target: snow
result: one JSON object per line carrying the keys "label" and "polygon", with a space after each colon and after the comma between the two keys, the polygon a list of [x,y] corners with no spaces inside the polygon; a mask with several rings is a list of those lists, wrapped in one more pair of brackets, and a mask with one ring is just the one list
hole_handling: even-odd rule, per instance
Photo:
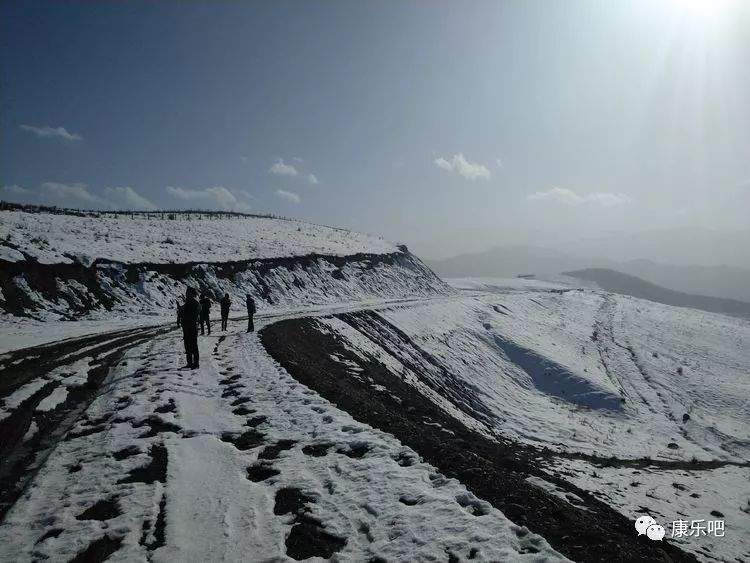
{"label": "snow", "polygon": [[[456,292],[437,286],[418,269],[353,260],[339,268],[319,258],[307,267],[276,267],[262,280],[274,299],[258,301],[257,325],[300,316],[315,316],[318,329],[334,334],[363,362],[375,359],[459,421],[488,437],[503,436],[553,452],[543,462],[551,480],[530,476],[529,483],[576,506],[582,501],[551,482],[560,477],[594,494],[633,520],[645,507],[661,524],[679,518],[708,518],[715,509],[726,515],[727,538],[682,541],[682,547],[706,559],[749,559],[750,468],[733,466],[750,458],[750,321],[653,303],[592,289],[569,277],[449,280]],[[58,443],[29,488],[0,527],[0,560],[69,559],[103,536],[123,539],[112,560],[191,560],[284,558],[285,542],[295,525],[295,514],[275,514],[277,492],[296,487],[308,498],[305,510],[333,536],[347,540],[336,556],[344,560],[444,560],[448,552],[465,559],[474,547],[485,560],[562,560],[542,538],[518,527],[455,480],[447,479],[394,438],[360,423],[297,382],[269,358],[255,336],[242,333],[244,320],[234,319],[229,333],[200,338],[202,369],[179,370],[184,361],[177,331],[131,349],[73,430],[85,434]],[[301,256],[311,253],[341,256],[398,252],[397,247],[376,237],[293,221],[253,218],[178,220],[80,217],[2,212],[0,222],[0,259],[17,262],[21,251],[47,264],[108,260],[126,263],[183,263]],[[42,295],[21,274],[15,283],[38,308],[35,320],[2,314],[0,353],[51,341],[127,328],[174,324],[174,298],[185,290],[185,281],[145,270],[134,285],[114,283],[125,269],[116,264],[99,282],[118,299],[113,310],[94,308],[76,322],[64,321],[72,306],[87,302],[89,289],[74,279],[56,280],[57,294]],[[85,383],[92,357],[84,357],[13,390],[0,404],[0,420],[48,384],[37,410],[40,417],[64,403],[71,388]],[[229,317],[244,315],[244,292],[255,282],[247,271],[228,279],[210,266],[194,264],[191,271],[217,294],[230,293],[234,305]],[[152,447],[164,445],[167,457],[166,475],[151,482],[122,482],[132,471],[152,463]],[[119,514],[103,521],[76,518],[94,503],[115,497]],[[370,383],[374,393],[390,393],[354,363],[337,356],[349,377]],[[639,459],[684,463],[685,470],[627,464]],[[231,442],[254,427],[259,443],[240,449]],[[277,474],[256,481],[248,478],[248,468],[271,467]],[[263,461],[260,455],[286,439],[290,447]],[[692,459],[717,461],[716,469],[690,469]],[[356,324],[336,314],[369,310]],[[167,529],[163,546],[155,529],[161,516]],[[581,456],[613,459],[606,468]],[[25,436],[28,440],[39,430],[35,422]],[[53,529],[61,534],[38,541]],[[127,447],[133,454],[116,458]]]}
{"label": "snow", "polygon": [[22,253],[12,248],[2,245],[0,245],[0,260],[4,260],[10,262],[15,262],[20,261],[25,259]]}
{"label": "snow", "polygon": [[163,324],[174,321],[174,316],[155,317],[139,315],[131,316],[122,315],[119,319],[115,314],[110,319],[92,320],[64,321],[46,321],[3,314],[0,317],[0,353],[44,344],[65,339],[74,338],[116,330]]}
{"label": "snow", "polygon": [[[678,543],[683,549],[694,552],[701,560],[738,561],[748,560],[750,554],[750,469],[729,466],[707,471],[676,470],[669,471],[652,467],[642,469],[598,467],[594,468],[582,461],[570,460],[559,460],[556,470],[564,473],[565,478],[611,505],[633,520],[646,512],[666,529],[668,540]],[[725,521],[725,537],[708,536],[671,538],[672,523],[679,519],[690,521],[700,519]],[[718,511],[722,516],[711,515],[711,511]]]}
{"label": "snow", "polygon": [[29,427],[22,439],[22,442],[25,442],[29,440],[35,436],[38,431],[38,426],[36,423],[36,421],[32,421],[32,422]]}
{"label": "snow", "polygon": [[[171,309],[160,315],[145,315],[121,311],[111,311],[96,318],[71,321],[50,320],[46,321],[9,315],[0,315],[0,353],[36,346],[66,339],[81,337],[119,330],[133,329],[137,327],[170,326],[175,324],[175,313]],[[256,303],[259,311],[255,319],[267,318],[272,319],[291,318],[307,314],[317,314],[322,312],[329,314],[365,308],[379,309],[394,303],[406,304],[421,300],[444,299],[440,295],[421,298],[398,297],[389,299],[373,296],[361,299],[338,299],[330,295],[320,303],[288,300],[270,306],[260,302]],[[230,319],[247,315],[243,302],[233,301],[233,306],[230,310]],[[212,327],[220,323],[220,315],[216,311],[211,315]]]}
{"label": "snow", "polygon": [[300,221],[253,217],[241,217],[212,219],[172,220],[149,218],[80,217],[71,215],[2,211],[0,215],[0,241],[0,257],[12,261],[19,260],[18,250],[46,264],[79,262],[88,266],[98,258],[128,263],[161,263],[220,262],[306,255],[311,253],[342,256],[363,253],[385,254],[399,251],[396,246],[379,237]]}
{"label": "snow", "polygon": [[[451,289],[411,255],[377,237],[293,221],[247,217],[228,219],[179,220],[98,218],[2,212],[0,216],[0,237],[3,228],[13,231],[1,245],[18,247],[31,257],[53,265],[12,271],[12,277],[2,280],[3,289],[18,294],[15,303],[2,307],[13,314],[0,314],[0,329],[12,339],[15,332],[23,343],[23,335],[35,333],[25,323],[69,321],[123,321],[123,324],[154,324],[158,319],[175,318],[177,300],[183,297],[188,286],[199,287],[215,300],[228,293],[232,302],[230,314],[245,314],[245,294],[252,294],[261,310],[347,302],[373,298],[401,298],[451,293]],[[62,265],[76,261],[88,267],[96,259],[96,265],[87,269]],[[78,333],[76,326],[63,325],[62,329]],[[171,237],[172,243],[159,243],[160,237]]]}
{"label": "snow", "polygon": [[545,480],[537,476],[528,476],[525,480],[531,484],[546,491],[547,492],[552,495],[578,507],[583,510],[587,510],[584,506],[579,506],[585,503],[580,497],[572,493],[562,489],[556,485]]}
{"label": "snow", "polygon": [[460,278],[448,278],[444,280],[454,288],[462,290],[472,290],[486,292],[506,292],[510,290],[544,290],[566,288],[594,287],[593,284],[577,278],[559,275],[560,276],[545,276],[541,278],[502,278],[482,277]]}
{"label": "snow", "polygon": [[[459,297],[385,308],[377,314],[395,328],[369,321],[356,326],[335,317],[318,321],[343,340],[343,345],[365,358],[375,358],[454,417],[490,437],[499,434],[558,453],[548,470],[605,500],[633,520],[644,506],[669,521],[682,517],[712,519],[712,509],[724,514],[733,539],[683,541],[683,548],[702,556],[727,560],[749,558],[750,467],[721,466],[721,462],[745,463],[750,456],[750,354],[750,323],[745,320],[561,284],[536,280],[468,280],[453,285],[464,289]],[[451,373],[481,406],[473,410],[461,407],[446,390],[436,394],[425,389],[428,378],[434,387],[446,381],[443,373]],[[688,470],[638,469],[619,462],[641,459],[684,462]],[[583,460],[569,459],[568,454],[583,454],[614,460],[615,467],[603,468]],[[533,484],[576,504],[576,498],[541,479]],[[719,468],[689,470],[692,459],[718,461]],[[673,487],[672,482],[685,483],[686,492]],[[395,329],[411,339],[406,345]]]}
{"label": "snow", "polygon": [[[242,322],[231,324],[228,335],[200,338],[201,370],[179,370],[184,361],[179,338],[170,334],[130,350],[74,431],[102,424],[102,431],[62,441],[52,453],[24,498],[15,505],[0,528],[0,559],[69,559],[105,535],[123,540],[112,560],[244,560],[251,554],[254,560],[285,560],[285,541],[295,525],[295,514],[280,514],[275,499],[281,489],[297,488],[308,498],[306,512],[325,527],[325,532],[346,541],[336,555],[341,560],[365,560],[376,557],[392,560],[444,560],[449,552],[466,559],[474,548],[481,560],[564,561],[542,538],[512,523],[499,510],[476,498],[456,480],[446,478],[393,437],[358,422],[293,379],[268,356],[255,335],[244,335]],[[134,469],[148,465],[150,447],[160,443],[165,445],[168,459],[165,482],[120,482]],[[83,512],[98,501],[116,498],[117,513],[104,521],[80,519]],[[248,430],[250,421],[260,436],[255,447],[237,448],[231,440]],[[263,480],[249,481],[247,470],[260,462],[278,473]],[[154,530],[161,504],[165,507],[165,544],[157,545]],[[142,421],[154,416],[174,426],[152,436]],[[281,440],[291,442],[274,457],[263,452]],[[126,448],[137,448],[130,457],[118,460],[111,455]],[[311,455],[307,446],[324,447],[325,455]],[[154,411],[155,407],[174,404],[173,412]],[[234,405],[238,401],[250,412],[240,415]],[[52,530],[60,530],[59,536],[38,540]],[[240,376],[231,383],[223,378]],[[397,462],[409,458],[411,465]]]}
{"label": "snow", "polygon": [[49,411],[55,409],[60,404],[64,402],[67,397],[68,393],[67,387],[64,385],[59,385],[53,389],[51,394],[44,398],[37,407],[36,410],[41,411]]}
{"label": "snow", "polygon": [[[750,323],[743,320],[592,291],[510,292],[505,294],[489,293],[427,302],[408,307],[392,307],[379,313],[440,362],[446,369],[472,385],[497,418],[495,429],[513,437],[554,448],[574,442],[581,451],[603,455],[673,459],[745,459],[750,453],[747,434],[750,358],[743,352],[750,347]],[[403,367],[393,349],[385,350],[339,319],[321,320],[349,341],[352,348],[380,360],[395,373],[418,383],[419,377]],[[677,451],[666,447],[675,440],[681,449]],[[682,414],[690,413],[690,420],[683,425]],[[676,372],[683,365],[683,376]]]}
{"label": "snow", "polygon": [[20,387],[12,394],[4,399],[4,405],[0,409],[0,416],[4,415],[9,410],[16,409],[24,401],[33,395],[48,383],[46,380],[40,379],[36,379]]}
{"label": "snow", "polygon": [[[93,357],[87,356],[73,362],[54,369],[42,377],[37,378],[19,387],[4,397],[4,401],[0,406],[0,420],[5,418],[20,406],[24,402],[52,382],[57,382],[57,385],[53,386],[46,396],[42,398],[35,410],[40,412],[49,411],[54,409],[65,401],[68,395],[68,389],[72,387],[79,387],[87,383],[89,368]],[[33,355],[22,359],[34,359]],[[82,348],[81,353],[86,352]]]}

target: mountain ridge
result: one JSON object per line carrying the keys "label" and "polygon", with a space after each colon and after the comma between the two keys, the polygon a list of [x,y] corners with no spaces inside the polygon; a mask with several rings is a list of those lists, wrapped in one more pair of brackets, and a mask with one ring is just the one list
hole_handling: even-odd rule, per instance
{"label": "mountain ridge", "polygon": [[605,268],[588,268],[586,269],[563,272],[563,275],[594,282],[604,290],[673,306],[686,307],[743,318],[750,319],[750,303],[738,300],[717,298],[708,296],[685,293],[669,289],[628,274]]}

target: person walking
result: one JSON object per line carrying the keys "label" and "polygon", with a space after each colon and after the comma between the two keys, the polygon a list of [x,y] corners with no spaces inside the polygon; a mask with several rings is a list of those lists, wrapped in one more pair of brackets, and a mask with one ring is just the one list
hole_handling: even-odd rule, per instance
{"label": "person walking", "polygon": [[199,366],[199,352],[197,339],[198,333],[198,327],[200,312],[200,305],[196,297],[196,290],[192,287],[187,287],[185,303],[182,305],[180,318],[183,334],[183,338],[188,368],[196,370]]}
{"label": "person walking", "polygon": [[206,292],[203,292],[201,296],[200,303],[200,319],[201,335],[205,335],[204,326],[210,336],[211,333],[210,318],[211,301]]}
{"label": "person walking", "polygon": [[226,332],[229,312],[231,304],[231,301],[228,293],[225,293],[223,297],[220,301],[221,317],[221,330]]}
{"label": "person walking", "polygon": [[256,308],[255,303],[251,295],[248,293],[246,296],[246,302],[248,318],[248,322],[247,333],[254,332],[254,325],[253,316],[256,312]]}

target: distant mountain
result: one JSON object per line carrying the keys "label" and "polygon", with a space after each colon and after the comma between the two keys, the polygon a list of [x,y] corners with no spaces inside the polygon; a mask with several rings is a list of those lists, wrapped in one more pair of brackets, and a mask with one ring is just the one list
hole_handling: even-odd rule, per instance
{"label": "distant mountain", "polygon": [[461,255],[442,260],[428,261],[428,265],[442,277],[514,277],[521,274],[554,275],[566,270],[578,270],[592,268],[603,268],[615,270],[642,278],[647,281],[678,291],[715,297],[733,299],[750,302],[750,270],[731,266],[672,265],[645,259],[622,261],[567,253],[541,247],[527,246],[502,246],[478,253]]}
{"label": "distant mountain", "polygon": [[670,305],[691,308],[738,317],[750,319],[750,303],[736,300],[684,293],[665,288],[628,274],[609,269],[599,268],[591,268],[582,270],[562,272],[565,275],[594,282],[604,290]]}
{"label": "distant mountain", "polygon": [[750,302],[750,270],[728,266],[683,266],[664,264],[648,260],[632,260],[611,266],[614,269],[639,277],[656,284],[679,291]]}
{"label": "distant mountain", "polygon": [[442,260],[427,261],[428,265],[437,273],[444,277],[514,277],[520,274],[532,273],[538,275],[557,274],[566,269],[576,269],[588,267],[595,265],[607,265],[602,263],[594,263],[589,259],[582,259],[554,250],[541,247],[525,246],[504,246],[493,248],[484,252],[460,255]]}
{"label": "distant mountain", "polygon": [[750,229],[732,230],[718,230],[695,227],[656,229],[631,233],[616,231],[594,237],[565,242],[562,238],[554,244],[566,244],[562,249],[567,249],[579,256],[605,256],[616,262],[625,262],[638,259],[645,259],[660,263],[668,263],[678,265],[720,266],[725,264],[750,270]]}

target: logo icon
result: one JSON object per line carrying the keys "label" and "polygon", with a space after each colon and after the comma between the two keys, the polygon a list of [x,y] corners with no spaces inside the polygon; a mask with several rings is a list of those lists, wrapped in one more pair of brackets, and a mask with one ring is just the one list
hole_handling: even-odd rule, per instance
{"label": "logo icon", "polygon": [[664,527],[658,524],[654,519],[647,515],[644,515],[637,518],[635,522],[635,527],[639,535],[646,535],[650,540],[659,541],[663,539],[665,535],[665,531]]}
{"label": "logo icon", "polygon": [[651,525],[655,525],[656,521],[648,515],[640,516],[635,522],[635,527],[637,531],[639,536],[646,534],[647,530]]}
{"label": "logo icon", "polygon": [[659,541],[663,539],[665,535],[665,531],[664,527],[658,524],[653,524],[647,528],[646,534],[648,538],[655,541]]}

